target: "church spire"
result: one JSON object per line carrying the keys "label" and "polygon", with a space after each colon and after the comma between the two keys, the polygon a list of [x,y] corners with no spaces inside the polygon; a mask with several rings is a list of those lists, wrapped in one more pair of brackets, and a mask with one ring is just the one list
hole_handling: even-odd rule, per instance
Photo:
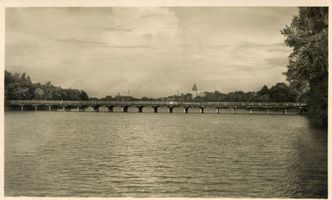
{"label": "church spire", "polygon": [[196,85],[196,83],[195,82],[192,88],[192,91],[196,91],[197,93],[198,89]]}

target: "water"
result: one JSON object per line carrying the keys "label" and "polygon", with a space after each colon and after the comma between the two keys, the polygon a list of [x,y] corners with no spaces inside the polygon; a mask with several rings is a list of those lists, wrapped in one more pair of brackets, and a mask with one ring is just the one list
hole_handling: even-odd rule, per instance
{"label": "water", "polygon": [[305,117],[293,115],[233,115],[166,113],[136,113],[52,112],[7,112],[5,116],[5,196],[70,196],[121,197],[278,197],[327,198],[327,133],[311,129]]}

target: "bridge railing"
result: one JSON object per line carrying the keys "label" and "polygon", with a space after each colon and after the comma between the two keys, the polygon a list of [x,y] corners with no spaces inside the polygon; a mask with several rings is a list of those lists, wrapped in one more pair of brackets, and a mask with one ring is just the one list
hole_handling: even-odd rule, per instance
{"label": "bridge railing", "polygon": [[202,102],[202,105],[205,105],[210,106],[208,105],[219,106],[217,105],[222,106],[292,106],[296,107],[301,106],[306,106],[306,104],[302,103],[284,102],[286,103],[274,102]]}
{"label": "bridge railing", "polygon": [[109,106],[107,105],[120,106],[213,106],[228,107],[235,106],[233,107],[250,106],[255,106],[285,107],[304,107],[308,105],[302,103],[298,103],[288,102],[284,103],[274,102],[193,102],[171,101],[67,101],[45,100],[10,100],[6,102],[10,105],[57,105],[88,106],[95,106],[102,105]]}

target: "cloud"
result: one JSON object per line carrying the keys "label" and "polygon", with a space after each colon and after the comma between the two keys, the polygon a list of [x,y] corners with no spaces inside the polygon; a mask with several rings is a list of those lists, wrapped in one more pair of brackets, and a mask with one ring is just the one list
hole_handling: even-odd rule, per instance
{"label": "cloud", "polygon": [[284,43],[272,43],[268,44],[255,42],[244,42],[238,46],[243,47],[253,48],[268,47],[274,48],[278,47],[283,47],[285,46]]}
{"label": "cloud", "polygon": [[288,62],[288,58],[284,56],[280,57],[276,57],[268,58],[266,60],[268,64],[272,67],[278,67],[283,66],[283,67],[287,66]]}
{"label": "cloud", "polygon": [[71,43],[81,45],[90,45],[96,47],[100,47],[117,48],[126,48],[130,49],[135,48],[142,48],[147,49],[154,48],[156,47],[145,45],[125,45],[123,46],[111,45],[107,43],[103,42],[93,41],[83,40],[72,38],[65,39],[57,38],[45,37],[48,39],[49,39],[61,42],[67,43]]}
{"label": "cloud", "polygon": [[132,30],[133,29],[128,28],[124,28],[124,27],[119,26],[117,27],[98,27],[97,29],[105,30],[109,31],[113,31],[128,32]]}
{"label": "cloud", "polygon": [[189,92],[195,81],[201,90],[212,90],[217,89],[224,92],[236,90],[255,90],[265,84],[270,85],[284,80],[282,73],[285,69],[288,55],[292,51],[282,43],[284,39],[279,30],[290,21],[297,9],[293,8],[226,8],[220,7],[206,8],[202,7],[196,8],[183,7],[171,8],[140,7],[136,8],[131,7],[125,8],[6,8],[6,38],[5,51],[6,69],[19,72],[27,72],[34,81],[43,82],[50,81],[54,84],[66,87],[84,89],[92,96],[102,97],[109,94],[126,93],[129,89],[134,96],[151,96],[155,97],[175,94],[178,89],[182,92]]}
{"label": "cloud", "polygon": [[63,42],[75,43],[82,44],[100,45],[106,45],[106,43],[95,41],[83,40],[74,38],[70,38],[64,39],[59,38],[45,37],[49,39],[58,41]]}

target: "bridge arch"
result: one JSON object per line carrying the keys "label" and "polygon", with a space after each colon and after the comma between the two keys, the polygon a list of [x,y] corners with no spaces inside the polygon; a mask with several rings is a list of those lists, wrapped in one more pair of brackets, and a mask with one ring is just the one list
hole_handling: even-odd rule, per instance
{"label": "bridge arch", "polygon": [[144,108],[152,108],[152,112],[158,112],[161,107],[166,109],[166,112],[181,112],[188,113],[190,108],[191,112],[211,113],[210,109],[215,109],[215,113],[220,113],[220,109],[225,109],[226,113],[231,109],[231,113],[236,114],[238,109],[242,111],[238,112],[243,114],[242,110],[247,110],[247,113],[256,113],[256,110],[261,113],[270,114],[272,110],[274,114],[278,111],[278,114],[289,114],[289,111],[299,113],[297,114],[302,114],[308,110],[308,106],[303,103],[292,103],[288,102],[284,103],[258,102],[186,102],[164,101],[62,101],[40,100],[5,100],[6,111],[8,107],[12,107],[12,110],[37,110],[35,111],[44,110],[48,110],[48,111],[60,109],[68,111],[72,110],[83,111],[88,111],[90,107],[95,111],[99,111],[99,109],[105,107],[105,111],[114,111],[114,108],[119,108],[121,112],[128,112],[128,108],[135,109],[135,112],[144,112]]}

